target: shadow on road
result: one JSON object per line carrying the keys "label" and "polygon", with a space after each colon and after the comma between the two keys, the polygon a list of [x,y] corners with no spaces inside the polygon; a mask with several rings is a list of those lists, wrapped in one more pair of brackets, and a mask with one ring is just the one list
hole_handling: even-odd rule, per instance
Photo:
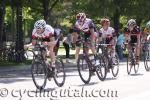
{"label": "shadow on road", "polygon": [[130,76],[143,76],[145,74],[141,74],[140,73],[136,74],[130,74]]}
{"label": "shadow on road", "polygon": [[99,83],[97,82],[89,82],[91,83],[85,84],[77,85],[80,87],[87,86],[91,86]]}
{"label": "shadow on road", "polygon": [[103,81],[107,81],[116,80],[118,79],[113,77],[110,78],[111,77],[107,78]]}
{"label": "shadow on road", "polygon": [[19,71],[5,71],[0,73],[0,83],[8,84],[16,82],[26,81],[31,80],[28,78],[31,78],[31,74],[29,70],[25,70],[21,71],[17,70]]}

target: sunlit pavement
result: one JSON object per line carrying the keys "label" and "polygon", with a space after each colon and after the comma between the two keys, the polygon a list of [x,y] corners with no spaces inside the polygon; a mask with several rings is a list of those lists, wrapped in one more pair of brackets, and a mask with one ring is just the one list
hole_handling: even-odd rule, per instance
{"label": "sunlit pavement", "polygon": [[126,67],[126,63],[124,62],[120,64],[120,68],[118,77],[117,78],[113,78],[111,73],[107,74],[107,78],[104,82],[100,81],[96,75],[92,77],[90,83],[85,85],[81,80],[78,74],[77,69],[78,68],[71,66],[70,68],[69,66],[64,69],[66,69],[66,73],[67,75],[65,83],[63,87],[57,87],[52,79],[51,83],[48,81],[44,91],[40,92],[36,89],[31,78],[30,71],[31,70],[21,70],[2,73],[1,71],[0,86],[0,100],[74,100],[125,100],[149,100],[150,96],[150,72],[146,72],[142,61],[140,64],[139,72],[136,75],[132,69],[131,75],[127,75]]}

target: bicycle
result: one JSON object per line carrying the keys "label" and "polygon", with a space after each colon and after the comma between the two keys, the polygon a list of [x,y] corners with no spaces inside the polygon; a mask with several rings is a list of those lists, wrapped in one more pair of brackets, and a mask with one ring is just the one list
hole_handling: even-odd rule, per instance
{"label": "bicycle", "polygon": [[150,71],[150,43],[148,42],[144,42],[146,43],[142,43],[144,44],[143,48],[144,56],[144,64],[146,71]]}
{"label": "bicycle", "polygon": [[[116,77],[117,77],[119,70],[119,59],[117,54],[116,52],[114,57],[112,57],[111,53],[112,55],[112,51],[111,51],[113,47],[113,45],[111,44],[107,44],[103,43],[105,44],[102,43],[100,44],[98,44],[97,53],[99,50],[99,48],[103,49],[102,50],[102,54],[101,55],[105,62],[107,72],[109,72],[111,70],[113,76]],[[98,46],[102,46],[100,47]]]}
{"label": "bicycle", "polygon": [[[64,65],[61,59],[58,56],[56,59],[55,65],[56,65],[54,73],[53,71],[50,63],[48,63],[48,61],[44,56],[44,54],[46,50],[44,46],[39,42],[39,43],[35,45],[33,51],[32,49],[33,55],[33,59],[32,63],[31,70],[32,79],[37,89],[41,90],[45,88],[47,81],[47,80],[49,77],[50,75],[52,79],[53,78],[56,84],[56,85],[60,87],[64,85],[65,81],[65,79],[66,75],[64,69]],[[54,75],[51,74],[55,73],[54,74]]]}
{"label": "bicycle", "polygon": [[[128,51],[127,64],[127,70],[128,76],[131,72],[132,67],[134,67],[134,69],[135,75],[138,71],[139,67],[139,63],[136,62],[136,52],[135,51],[137,43],[130,43],[130,47]],[[124,43],[127,44],[129,43]]]}
{"label": "bicycle", "polygon": [[77,61],[77,66],[79,74],[80,77],[82,81],[86,84],[88,84],[90,81],[91,77],[94,72],[96,72],[99,79],[102,81],[105,79],[106,75],[106,69],[104,63],[105,65],[103,58],[102,60],[101,56],[97,55],[88,54],[87,50],[89,47],[90,42],[89,44],[88,42],[83,40],[82,38],[81,40],[79,40],[83,45],[83,53],[79,55],[79,57]]}

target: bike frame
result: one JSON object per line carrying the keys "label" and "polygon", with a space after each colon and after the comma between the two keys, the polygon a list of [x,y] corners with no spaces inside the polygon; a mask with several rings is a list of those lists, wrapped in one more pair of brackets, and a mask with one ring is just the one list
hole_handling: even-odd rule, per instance
{"label": "bike frame", "polygon": [[93,70],[91,69],[95,67],[92,63],[88,55],[89,55],[86,50],[88,47],[87,45],[89,45],[85,43],[87,42],[83,41],[83,57],[85,57],[85,59],[87,62],[89,66],[90,71]]}

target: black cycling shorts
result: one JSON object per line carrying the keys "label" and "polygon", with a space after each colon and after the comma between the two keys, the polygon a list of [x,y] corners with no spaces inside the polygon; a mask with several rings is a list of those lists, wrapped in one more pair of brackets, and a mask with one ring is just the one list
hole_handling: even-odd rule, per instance
{"label": "black cycling shorts", "polygon": [[137,43],[138,41],[138,40],[137,36],[131,36],[130,44],[131,43]]}

